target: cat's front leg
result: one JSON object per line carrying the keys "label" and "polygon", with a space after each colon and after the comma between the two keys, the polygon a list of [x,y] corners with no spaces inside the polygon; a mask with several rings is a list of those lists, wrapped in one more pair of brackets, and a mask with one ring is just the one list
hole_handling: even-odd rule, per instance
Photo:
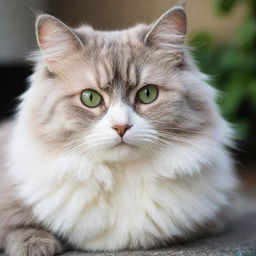
{"label": "cat's front leg", "polygon": [[51,233],[39,228],[27,227],[29,228],[22,228],[10,230],[6,235],[4,246],[5,252],[10,256],[53,256],[62,253],[64,249],[64,247],[60,241]]}

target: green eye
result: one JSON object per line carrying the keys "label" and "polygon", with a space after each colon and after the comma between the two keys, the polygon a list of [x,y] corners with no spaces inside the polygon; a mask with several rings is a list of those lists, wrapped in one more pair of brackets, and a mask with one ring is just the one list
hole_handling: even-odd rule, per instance
{"label": "green eye", "polygon": [[156,86],[154,85],[147,85],[139,90],[137,94],[137,98],[141,103],[145,104],[149,104],[156,100],[156,99],[158,96],[158,90]]}
{"label": "green eye", "polygon": [[81,98],[82,103],[86,106],[92,108],[96,107],[101,104],[102,100],[102,96],[96,91],[89,89],[88,90],[84,90],[82,93]]}

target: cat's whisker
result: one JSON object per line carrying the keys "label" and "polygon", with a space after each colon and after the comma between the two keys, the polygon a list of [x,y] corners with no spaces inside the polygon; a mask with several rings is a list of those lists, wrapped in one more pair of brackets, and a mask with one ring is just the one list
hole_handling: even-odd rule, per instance
{"label": "cat's whisker", "polygon": [[167,141],[172,141],[183,142],[189,144],[193,144],[193,142],[183,137],[181,137],[175,134],[166,133],[160,132],[160,136],[159,137]]}
{"label": "cat's whisker", "polygon": [[[187,158],[187,156],[183,154],[179,151],[175,150],[175,147],[172,146],[162,141],[160,142],[163,143],[166,151],[166,149],[169,150],[170,150],[179,155],[186,161],[188,161]],[[204,159],[204,165],[210,168],[214,167],[213,166],[213,164],[208,161],[209,160]],[[213,155],[214,156],[212,152],[212,151],[209,150],[208,153],[209,151],[209,155]],[[195,145],[194,145],[195,147],[197,146]],[[205,148],[204,149],[205,151]]]}
{"label": "cat's whisker", "polygon": [[180,132],[178,131],[189,133],[191,133],[194,134],[192,133],[197,134],[210,134],[210,132],[205,132],[190,130],[178,128],[168,128],[168,130],[175,131]]}
{"label": "cat's whisker", "polygon": [[[166,132],[173,131],[188,133],[195,134],[210,134],[210,132],[202,131],[198,131],[186,129],[181,128],[169,127],[166,129]],[[159,121],[155,121],[157,124],[158,122]],[[162,123],[160,122],[158,123],[160,124]]]}

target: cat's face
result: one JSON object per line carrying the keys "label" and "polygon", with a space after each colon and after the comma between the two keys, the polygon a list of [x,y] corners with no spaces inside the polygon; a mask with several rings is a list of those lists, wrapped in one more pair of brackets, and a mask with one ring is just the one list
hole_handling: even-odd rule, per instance
{"label": "cat's face", "polygon": [[157,153],[172,147],[176,143],[186,143],[191,137],[195,136],[195,131],[200,132],[210,124],[210,116],[204,95],[197,86],[197,76],[192,73],[197,72],[188,62],[183,46],[186,29],[186,19],[184,11],[180,8],[175,8],[162,16],[153,27],[141,25],[125,31],[107,32],[95,31],[88,27],[82,27],[72,30],[55,18],[48,15],[41,15],[37,22],[37,36],[43,58],[39,61],[36,72],[32,78],[31,97],[29,105],[33,109],[32,118],[34,134],[40,139],[59,149],[74,154],[82,154],[97,161],[127,161]]}

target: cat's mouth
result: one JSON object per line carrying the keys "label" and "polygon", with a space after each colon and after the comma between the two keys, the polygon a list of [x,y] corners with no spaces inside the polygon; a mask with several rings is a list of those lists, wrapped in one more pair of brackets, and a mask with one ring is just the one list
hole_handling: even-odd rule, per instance
{"label": "cat's mouth", "polygon": [[112,148],[126,148],[137,147],[135,146],[130,144],[122,140],[122,141],[111,147]]}

